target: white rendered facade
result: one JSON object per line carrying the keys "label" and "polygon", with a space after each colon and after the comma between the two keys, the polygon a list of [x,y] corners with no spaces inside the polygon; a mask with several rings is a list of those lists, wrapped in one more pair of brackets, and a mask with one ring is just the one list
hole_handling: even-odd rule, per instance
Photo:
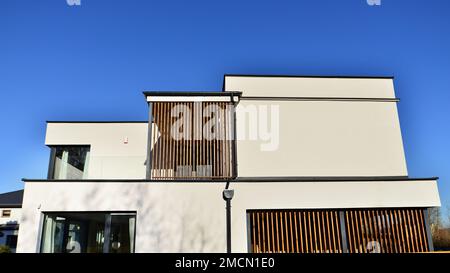
{"label": "white rendered facade", "polygon": [[[148,134],[158,135],[157,129],[149,130],[147,122],[48,122],[45,142],[47,146],[86,145],[90,147],[87,164],[82,179],[66,180],[26,179],[22,217],[17,252],[41,252],[44,215],[49,212],[136,212],[135,252],[224,252],[226,248],[225,209],[222,193],[227,181],[236,194],[232,200],[231,243],[233,252],[246,252],[250,250],[247,210],[308,209],[418,208],[424,209],[440,205],[436,178],[416,179],[408,177],[392,78],[324,78],[302,77],[224,76],[224,91],[242,91],[236,112],[236,131],[238,138],[236,145],[237,178],[211,181],[154,181],[147,178]],[[278,134],[271,135],[271,139],[244,139],[240,134],[255,122],[247,114],[253,109],[278,109],[277,118]],[[157,101],[191,100],[189,96],[164,97],[159,94]],[[270,142],[277,147],[264,150],[261,146]],[[150,103],[157,100],[146,97]]]}

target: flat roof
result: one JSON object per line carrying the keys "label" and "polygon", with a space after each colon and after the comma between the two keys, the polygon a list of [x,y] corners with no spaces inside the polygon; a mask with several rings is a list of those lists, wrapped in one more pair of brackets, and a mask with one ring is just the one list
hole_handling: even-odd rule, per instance
{"label": "flat roof", "polygon": [[224,78],[229,76],[230,77],[279,77],[300,78],[332,78],[353,79],[394,79],[394,76],[365,76],[357,75],[359,76],[339,75],[299,75],[271,74],[224,74]]}
{"label": "flat roof", "polygon": [[189,183],[207,182],[212,183],[254,183],[277,182],[291,182],[295,183],[310,182],[363,182],[386,181],[398,182],[411,181],[435,181],[439,180],[439,177],[416,178],[404,176],[389,176],[367,177],[360,177],[356,176],[344,177],[346,176],[338,177],[295,177],[291,176],[287,177],[281,177],[241,177],[225,179],[175,179],[165,180],[143,179],[83,179],[69,180],[47,179],[36,179],[22,178],[23,182],[77,182],[114,182],[118,183],[123,182],[141,182],[172,183],[176,182]]}
{"label": "flat roof", "polygon": [[51,120],[47,120],[46,123],[147,123],[149,122],[144,120],[142,121],[65,121]]}
{"label": "flat roof", "polygon": [[239,91],[145,91],[142,93],[146,96],[239,96],[243,93]]}

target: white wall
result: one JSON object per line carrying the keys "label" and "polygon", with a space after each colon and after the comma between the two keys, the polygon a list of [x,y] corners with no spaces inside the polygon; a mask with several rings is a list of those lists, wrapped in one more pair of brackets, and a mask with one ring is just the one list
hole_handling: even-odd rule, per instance
{"label": "white wall", "polygon": [[393,82],[393,79],[375,78],[322,78],[300,77],[264,77],[260,76],[256,77],[240,76],[225,76],[225,91],[242,91],[244,96],[283,97],[333,97],[368,98],[395,98]]}
{"label": "white wall", "polygon": [[[225,203],[222,198],[223,183],[204,182],[188,183],[162,182],[158,183],[130,182],[115,183],[65,182],[26,182],[21,225],[19,232],[18,252],[38,252],[42,213],[50,211],[137,211],[136,252],[225,252]],[[232,246],[234,252],[247,252],[246,209],[325,208],[405,207],[432,207],[440,205],[436,181],[362,182],[294,182],[232,183],[230,187],[236,190],[232,203]]]}
{"label": "white wall", "polygon": [[[0,225],[11,224],[19,224],[22,214],[22,209],[20,208],[1,208],[0,206]],[[18,231],[16,230],[2,230],[3,236],[4,237],[0,237],[0,245],[5,245],[8,235],[18,235]],[[11,212],[11,216],[9,217],[1,217],[3,209],[4,210],[10,210]],[[16,249],[12,249],[13,252]]]}
{"label": "white wall", "polygon": [[[147,135],[148,123],[48,123],[47,128],[45,145],[91,145],[89,160],[89,169],[87,178],[116,179],[144,179],[146,170],[145,162],[146,160]],[[128,144],[124,143],[127,138]]]}
{"label": "white wall", "polygon": [[[1,208],[0,206],[0,225],[11,223],[19,224],[20,219],[21,217],[21,213],[22,209],[20,208]],[[10,210],[11,212],[11,216],[9,217],[1,217],[3,209],[4,210]]]}
{"label": "white wall", "polygon": [[[393,102],[294,101],[250,101],[242,100],[238,106],[238,114],[243,108],[264,106],[271,107],[276,106],[279,110],[279,119],[276,120],[279,131],[272,133],[271,140],[253,139],[245,138],[238,141],[237,147],[238,169],[238,174],[243,177],[248,176],[408,176],[396,106]],[[237,118],[237,130],[248,127],[246,123],[249,119]],[[262,150],[262,146],[272,142],[277,144],[276,148],[271,150]]]}
{"label": "white wall", "polygon": [[[370,79],[279,77],[227,77],[225,79],[225,90],[235,90],[243,92],[241,101],[238,106],[237,134],[241,136],[237,146],[238,168],[238,176],[249,176],[408,176],[404,152],[396,101],[343,101],[317,100],[299,101],[286,100],[291,97],[306,97],[373,98],[395,98],[392,79]],[[270,124],[270,140],[264,140],[261,133],[264,129],[260,124]],[[257,139],[251,138],[248,132],[242,131],[250,127],[256,128]],[[253,109],[257,109],[257,120],[250,121],[249,113]],[[275,149],[267,149],[262,146],[268,143],[278,143]],[[270,100],[249,98],[247,97],[277,97]],[[263,108],[269,109],[268,114],[264,115],[259,111]],[[271,113],[278,113],[277,117]]]}

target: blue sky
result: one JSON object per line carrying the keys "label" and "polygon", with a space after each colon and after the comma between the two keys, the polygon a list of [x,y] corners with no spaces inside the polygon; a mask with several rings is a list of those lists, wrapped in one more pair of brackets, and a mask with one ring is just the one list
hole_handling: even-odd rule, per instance
{"label": "blue sky", "polygon": [[45,120],[146,120],[147,109],[141,90],[221,90],[223,73],[395,76],[396,96],[400,98],[399,111],[409,172],[412,177],[440,176],[439,186],[443,204],[450,204],[449,168],[450,143],[450,0],[381,0],[381,6],[369,6],[365,0],[205,0],[163,0],[159,1],[117,0],[81,0],[81,6],[68,6],[65,0],[5,0],[0,2],[0,93],[2,97],[0,111],[1,126],[0,141],[0,192],[23,188],[22,178],[45,178],[48,165],[49,150],[44,146]]}

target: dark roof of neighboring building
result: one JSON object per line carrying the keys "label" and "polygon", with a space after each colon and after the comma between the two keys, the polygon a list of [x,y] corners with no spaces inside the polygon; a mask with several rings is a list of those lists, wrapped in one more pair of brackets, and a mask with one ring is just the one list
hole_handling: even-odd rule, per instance
{"label": "dark roof of neighboring building", "polygon": [[19,190],[17,191],[9,192],[0,194],[0,207],[5,208],[18,208],[22,207],[23,194],[24,192],[23,190]]}

